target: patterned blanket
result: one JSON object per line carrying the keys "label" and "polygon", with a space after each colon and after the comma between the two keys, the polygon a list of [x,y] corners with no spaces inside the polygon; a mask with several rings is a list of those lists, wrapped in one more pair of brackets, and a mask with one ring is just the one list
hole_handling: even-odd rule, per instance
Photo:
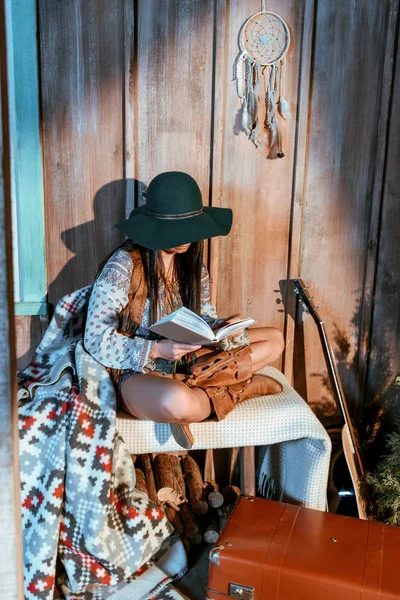
{"label": "patterned blanket", "polygon": [[162,510],[150,502],[147,496],[135,488],[135,472],[129,452],[116,431],[115,391],[106,369],[85,351],[82,343],[88,298],[91,290],[89,286],[64,297],[57,306],[51,323],[29,366],[18,374],[19,392],[20,454],[25,596],[27,600],[60,598],[79,599],[128,598],[132,600],[183,598],[170,583],[184,574],[187,568],[186,557],[182,543],[174,534]]}

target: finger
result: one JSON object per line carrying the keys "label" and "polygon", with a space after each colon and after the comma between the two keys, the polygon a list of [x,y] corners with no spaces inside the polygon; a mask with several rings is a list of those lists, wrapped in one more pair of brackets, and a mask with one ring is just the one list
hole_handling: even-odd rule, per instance
{"label": "finger", "polygon": [[201,348],[203,346],[199,345],[195,345],[181,344],[179,346],[179,351],[181,351],[183,353],[192,352],[197,350]]}
{"label": "finger", "polygon": [[228,323],[231,323],[241,319],[242,317],[239,312],[235,314],[230,316],[225,319],[227,320],[224,320]]}
{"label": "finger", "polygon": [[233,318],[235,318],[239,316],[239,313],[234,313],[236,314],[233,314],[225,318],[225,321],[227,321]]}
{"label": "finger", "polygon": [[179,349],[177,358],[180,358],[197,350],[201,348],[202,346],[200,345],[194,346],[190,345],[192,346],[186,346],[186,348],[184,349]]}

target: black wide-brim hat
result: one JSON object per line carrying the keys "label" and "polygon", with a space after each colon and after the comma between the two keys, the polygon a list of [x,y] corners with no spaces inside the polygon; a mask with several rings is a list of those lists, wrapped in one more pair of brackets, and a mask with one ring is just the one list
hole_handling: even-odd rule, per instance
{"label": "black wide-brim hat", "polygon": [[146,204],[133,210],[128,219],[115,225],[120,230],[129,238],[140,245],[155,250],[167,249],[192,242],[228,234],[232,225],[232,209],[203,206],[201,192],[195,180],[189,175],[183,172],[171,171],[159,174],[150,183],[147,190]]}

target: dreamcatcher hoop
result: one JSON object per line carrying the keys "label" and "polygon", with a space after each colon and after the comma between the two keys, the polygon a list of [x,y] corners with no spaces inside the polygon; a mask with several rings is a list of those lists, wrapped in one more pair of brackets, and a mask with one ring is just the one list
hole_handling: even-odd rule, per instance
{"label": "dreamcatcher hoop", "polygon": [[290,45],[290,30],[284,19],[275,13],[266,10],[265,0],[261,0],[261,11],[253,14],[242,25],[239,35],[239,42],[240,54],[235,62],[235,75],[238,95],[242,101],[241,128],[256,147],[264,144],[258,136],[258,124],[260,108],[260,77],[264,77],[265,101],[264,129],[266,134],[270,158],[281,158],[285,156],[282,146],[282,139],[281,130],[277,118],[278,114],[285,120],[290,117],[290,106],[285,97],[285,57]]}
{"label": "dreamcatcher hoop", "polygon": [[[287,52],[290,44],[290,32],[288,26],[282,17],[271,11],[263,11],[254,14],[248,18],[242,27],[240,37],[240,44],[242,52],[246,52],[250,59],[259,66],[267,66],[283,59]],[[263,57],[260,47],[270,43],[272,37],[277,42],[273,47],[268,50],[268,55]],[[270,25],[272,25],[271,29],[276,30],[269,33],[264,24],[265,20]],[[258,29],[252,34],[251,24]]]}

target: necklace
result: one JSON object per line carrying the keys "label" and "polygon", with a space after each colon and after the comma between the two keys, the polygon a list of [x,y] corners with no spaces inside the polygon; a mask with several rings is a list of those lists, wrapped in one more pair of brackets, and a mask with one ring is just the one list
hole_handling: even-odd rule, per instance
{"label": "necklace", "polygon": [[164,280],[166,284],[171,284],[173,283],[173,279],[172,278],[174,273],[175,267],[175,263],[174,259],[172,259],[166,272],[164,276]]}
{"label": "necklace", "polygon": [[162,277],[164,285],[165,293],[165,300],[166,308],[168,305],[172,311],[174,307],[175,285],[177,281],[175,275],[175,263],[173,258],[169,265],[167,270]]}

